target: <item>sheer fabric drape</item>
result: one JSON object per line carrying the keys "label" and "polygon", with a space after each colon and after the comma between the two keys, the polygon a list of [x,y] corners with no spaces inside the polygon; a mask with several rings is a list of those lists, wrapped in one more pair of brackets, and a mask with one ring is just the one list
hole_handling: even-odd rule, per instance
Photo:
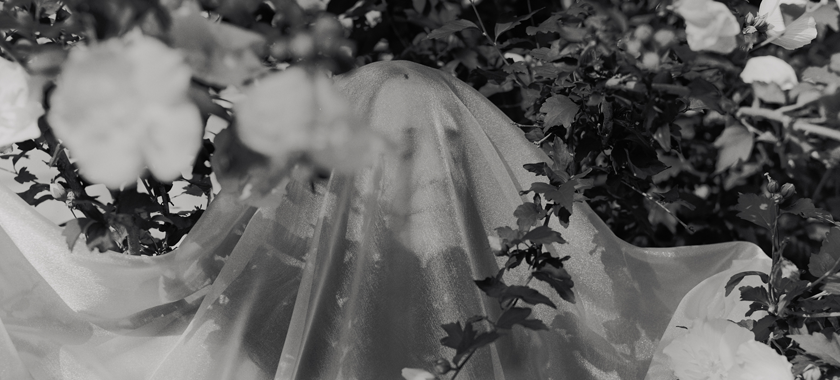
{"label": "sheer fabric drape", "polygon": [[[90,253],[80,243],[70,252],[61,231],[6,189],[0,189],[0,379],[399,379],[401,367],[427,368],[434,359],[453,355],[438,342],[444,334],[440,325],[478,314],[499,315],[498,305],[480,293],[471,281],[496,273],[499,263],[490,250],[488,239],[496,227],[516,224],[512,212],[524,200],[518,192],[538,180],[521,165],[547,160],[497,108],[469,86],[441,72],[407,62],[374,63],[337,79],[335,84],[350,99],[357,113],[388,141],[392,149],[369,168],[352,177],[335,175],[315,186],[292,180],[285,195],[260,208],[248,207],[223,190],[178,250],[160,257],[134,257],[113,253]],[[568,229],[554,225],[570,244],[550,247],[555,254],[572,256],[566,265],[575,282],[576,305],[564,302],[547,287],[540,287],[560,308],[535,307],[535,316],[546,322],[551,331],[533,332],[517,328],[488,349],[479,350],[459,379],[643,379],[680,300],[699,282],[738,263],[747,267],[764,255],[756,246],[744,243],[663,249],[643,249],[621,242],[585,204],[577,204]],[[508,282],[524,283],[524,276]]]}

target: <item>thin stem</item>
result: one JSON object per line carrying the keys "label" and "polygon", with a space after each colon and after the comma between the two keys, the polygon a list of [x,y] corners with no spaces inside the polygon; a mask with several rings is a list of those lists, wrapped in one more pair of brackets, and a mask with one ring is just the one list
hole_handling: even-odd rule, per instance
{"label": "thin stem", "polygon": [[833,312],[813,313],[809,314],[807,313],[795,312],[791,312],[791,314],[807,318],[821,318],[836,317],[840,317],[840,312]]}
{"label": "thin stem", "polygon": [[622,180],[622,183],[629,187],[659,207],[670,215],[688,231],[691,233],[695,232],[694,228],[688,225],[684,222],[672,212],[662,203],[654,198],[649,194],[638,189],[632,185]]}
{"label": "thin stem", "polygon": [[457,366],[455,371],[450,379],[450,380],[454,380],[461,371],[465,365],[471,357],[476,351],[474,348],[462,361],[461,364]]}
{"label": "thin stem", "polygon": [[[505,66],[512,66],[505,58],[503,53],[498,46],[496,40],[490,37],[484,24],[481,17],[478,12],[474,0],[470,0],[471,6],[479,22],[482,33],[487,39],[496,51],[500,57]],[[514,70],[513,75],[519,85],[524,88],[526,87],[524,83],[516,72]],[[496,39],[499,36],[495,36]]]}
{"label": "thin stem", "polygon": [[771,110],[755,107],[743,107],[737,111],[736,116],[743,116],[758,117],[779,122],[786,126],[790,126],[795,130],[799,130],[807,133],[811,133],[836,140],[840,142],[840,131],[821,126],[800,121],[796,121],[792,118],[783,114],[777,110]]}

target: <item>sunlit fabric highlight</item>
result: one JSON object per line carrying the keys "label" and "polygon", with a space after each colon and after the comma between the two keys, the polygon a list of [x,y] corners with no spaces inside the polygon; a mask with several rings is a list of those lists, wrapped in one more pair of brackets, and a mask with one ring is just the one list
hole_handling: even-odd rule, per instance
{"label": "sunlit fabric highlight", "polygon": [[[238,195],[222,191],[178,250],[160,257],[135,257],[114,253],[90,253],[79,243],[71,253],[60,230],[6,188],[0,189],[0,379],[399,379],[402,368],[428,368],[438,358],[452,358],[453,352],[438,343],[444,332],[439,326],[481,313],[497,318],[500,307],[476,288],[472,281],[494,274],[500,266],[487,241],[497,227],[516,224],[512,211],[525,200],[518,192],[540,179],[524,170],[521,165],[548,160],[506,116],[475,90],[445,73],[406,62],[374,63],[337,79],[336,86],[349,98],[358,114],[389,142],[390,149],[371,167],[352,177],[333,176],[312,188],[305,182],[291,181],[284,196],[268,206],[253,208],[238,202]],[[550,247],[553,253],[572,256],[566,265],[575,283],[576,305],[563,301],[546,286],[532,283],[560,307],[556,310],[537,305],[534,315],[546,322],[551,331],[533,332],[519,328],[476,354],[458,379],[643,379],[682,297],[703,280],[731,267],[734,260],[759,261],[765,255],[754,245],[743,243],[664,249],[637,248],[619,240],[585,203],[576,205],[568,228],[553,224],[569,243]],[[524,284],[525,273],[507,283]]]}

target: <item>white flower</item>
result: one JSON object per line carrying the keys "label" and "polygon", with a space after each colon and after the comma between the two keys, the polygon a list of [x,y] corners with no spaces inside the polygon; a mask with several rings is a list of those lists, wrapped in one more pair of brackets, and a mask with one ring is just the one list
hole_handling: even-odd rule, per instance
{"label": "white flower", "polygon": [[773,56],[751,57],[747,62],[740,76],[745,83],[761,82],[768,83],[775,83],[783,90],[789,90],[798,84],[797,76],[795,71],[788,63],[783,60]]}
{"label": "white flower", "polygon": [[754,341],[754,333],[729,321],[720,319],[698,321],[689,330],[687,334],[673,340],[663,351],[670,361],[670,367],[680,380],[754,380],[758,379],[775,380],[793,380],[790,363],[770,348]]}
{"label": "white flower", "polygon": [[368,155],[374,151],[371,143],[376,139],[366,133],[356,121],[346,100],[334,89],[330,80],[322,74],[309,72],[300,67],[292,67],[286,70],[263,79],[243,92],[243,97],[234,107],[237,119],[237,129],[239,137],[246,146],[281,163],[292,160],[295,155],[306,154],[316,162],[328,167],[349,171],[369,161]]}
{"label": "white flower", "polygon": [[405,380],[435,380],[436,376],[426,371],[421,369],[407,368],[403,368],[401,374]]}
{"label": "white flower", "polygon": [[40,131],[37,125],[37,120],[44,112],[40,103],[36,101],[30,92],[28,81],[29,77],[22,67],[16,63],[0,58],[0,97],[0,147],[8,145],[13,143],[36,138],[40,136]]}
{"label": "white flower", "polygon": [[738,22],[725,4],[710,0],[679,0],[674,7],[675,12],[685,19],[688,44],[691,49],[697,51],[711,51],[725,54],[734,50],[737,45],[736,36],[742,31]]}
{"label": "white flower", "polygon": [[736,353],[736,365],[730,373],[730,379],[737,380],[793,380],[794,378],[791,371],[792,365],[786,358],[776,353],[773,349],[766,345],[753,340],[749,340],[741,345]]}
{"label": "white flower", "polygon": [[758,13],[759,17],[765,17],[766,23],[772,27],[767,32],[769,38],[775,38],[770,42],[786,49],[791,50],[804,46],[810,43],[817,35],[816,23],[814,17],[800,17],[790,24],[785,26],[780,6],[782,3],[793,4],[798,4],[802,3],[794,0],[763,0],[760,5]]}
{"label": "white flower", "polygon": [[90,180],[114,188],[135,180],[147,166],[153,175],[164,182],[176,179],[182,171],[189,168],[201,145],[203,126],[198,110],[188,97],[188,91],[191,73],[180,54],[156,39],[138,34],[133,34],[121,39],[113,39],[85,48],[75,48],[69,55],[51,98],[51,108],[48,119],[56,134],[70,150],[71,156],[77,160],[81,173]]}

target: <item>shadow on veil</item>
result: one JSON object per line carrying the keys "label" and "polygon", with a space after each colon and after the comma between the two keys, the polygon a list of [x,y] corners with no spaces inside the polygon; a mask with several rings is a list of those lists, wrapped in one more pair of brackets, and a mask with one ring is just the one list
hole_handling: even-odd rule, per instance
{"label": "shadow on veil", "polygon": [[[159,257],[131,257],[111,252],[89,253],[81,243],[70,253],[60,231],[5,188],[0,194],[0,379],[398,379],[402,367],[428,368],[435,359],[452,357],[452,350],[441,346],[442,325],[480,314],[495,319],[501,312],[497,303],[480,292],[472,280],[494,275],[502,263],[492,254],[488,239],[497,227],[516,224],[512,212],[526,200],[518,192],[540,180],[521,165],[548,160],[499,110],[471,87],[441,72],[408,62],[374,63],[337,79],[336,86],[353,102],[356,112],[394,147],[375,164],[354,176],[335,175],[312,186],[304,181],[292,181],[270,206],[249,207],[224,189],[176,251]],[[730,267],[734,260],[754,259],[764,254],[748,242],[661,249],[638,248],[619,240],[586,204],[576,204],[568,228],[553,224],[569,243],[548,247],[552,254],[572,257],[565,264],[574,281],[575,305],[562,300],[545,283],[531,284],[558,306],[557,311],[542,305],[534,307],[534,316],[546,322],[550,331],[530,331],[518,327],[472,357],[458,379],[642,379],[682,297],[703,280]],[[523,284],[526,274],[521,273],[508,283]]]}

